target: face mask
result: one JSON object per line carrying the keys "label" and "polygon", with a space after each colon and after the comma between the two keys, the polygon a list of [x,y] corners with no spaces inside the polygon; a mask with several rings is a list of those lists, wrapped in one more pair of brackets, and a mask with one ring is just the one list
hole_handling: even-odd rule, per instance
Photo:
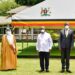
{"label": "face mask", "polygon": [[7,35],[11,35],[11,31],[7,31],[6,33]]}
{"label": "face mask", "polygon": [[69,26],[65,26],[65,30],[68,30],[69,28]]}
{"label": "face mask", "polygon": [[46,31],[43,29],[42,28],[41,33],[44,33]]}

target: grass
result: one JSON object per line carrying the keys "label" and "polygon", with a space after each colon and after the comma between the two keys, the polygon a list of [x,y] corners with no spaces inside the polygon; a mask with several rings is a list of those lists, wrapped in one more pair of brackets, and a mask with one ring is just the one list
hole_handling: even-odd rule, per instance
{"label": "grass", "polygon": [[[26,56],[30,55],[35,56],[33,55],[38,55],[38,51],[37,53],[35,46],[31,46],[29,47],[22,50],[24,51],[19,51],[18,55],[21,56],[22,55],[26,55]],[[51,56],[60,56],[61,54],[59,49],[57,48],[53,48],[50,53]],[[73,49],[72,48],[71,55],[71,56],[75,56],[75,50]]]}
{"label": "grass", "polygon": [[[44,73],[39,73],[40,68],[39,63],[39,59],[37,58],[38,59],[33,59],[25,58],[27,59],[23,58],[25,59],[21,58],[22,59],[18,58],[17,63],[17,70],[7,71],[0,71],[0,75],[62,75],[62,73],[58,72],[61,70],[61,60],[59,59],[50,59],[50,67],[49,65],[50,72],[49,73],[43,72]],[[23,52],[22,49],[22,44],[19,42],[18,44],[17,42],[18,54],[19,55],[23,56],[21,55],[28,55],[26,56],[31,55],[37,55],[37,52],[35,47],[35,43],[29,43],[27,48],[27,44],[25,42],[23,46]],[[75,75],[75,65],[74,67],[75,63],[75,60],[73,59],[71,59],[70,63],[70,65],[71,63],[70,68],[72,72],[71,74],[65,72],[64,74],[63,72],[63,75]],[[58,46],[59,45],[55,44],[55,48],[54,46],[51,52],[51,55],[54,55],[59,56],[60,55],[60,51],[58,50]],[[75,50],[72,50],[71,53],[72,56],[75,56]]]}
{"label": "grass", "polygon": [[[37,51],[36,50],[36,46],[35,45],[37,44],[33,43],[28,43],[28,48],[26,43],[23,44],[23,51],[22,48],[22,44],[21,43],[17,43],[17,48],[19,48],[18,55],[19,56],[27,56],[32,55],[30,56],[38,55]],[[60,51],[58,47],[58,46],[57,42],[56,45],[55,43],[50,53],[51,56],[60,56],[61,55]],[[75,52],[74,47],[71,51],[71,56],[75,56]]]}
{"label": "grass", "polygon": [[[36,55],[37,57],[38,54],[36,50],[36,45],[35,47],[36,44],[31,42],[31,44],[29,41],[28,46],[27,48],[27,43],[25,41],[23,44],[23,50],[22,47],[22,43],[21,42],[17,42],[18,54],[18,56],[32,56]],[[57,42],[56,45],[55,43],[50,53],[51,56],[60,56],[61,55],[60,51],[58,47],[58,46]],[[73,48],[71,51],[71,56],[75,56],[75,50]],[[0,44],[1,44],[1,43],[0,42]]]}
{"label": "grass", "polygon": [[60,59],[50,59],[50,67],[49,65],[50,72],[49,73],[43,72],[44,73],[39,73],[40,68],[39,63],[39,59],[18,59],[17,66],[17,70],[7,71],[0,71],[0,75],[75,75],[75,65],[74,67],[75,63],[75,60],[73,59],[71,59],[70,64],[70,70],[73,72],[70,74],[66,72],[62,74],[61,72],[60,74],[61,67],[61,63]]}

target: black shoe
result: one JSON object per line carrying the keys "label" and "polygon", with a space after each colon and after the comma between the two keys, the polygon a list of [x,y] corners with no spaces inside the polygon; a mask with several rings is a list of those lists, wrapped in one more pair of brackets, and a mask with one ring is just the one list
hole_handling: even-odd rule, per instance
{"label": "black shoe", "polygon": [[66,70],[66,72],[71,73],[72,73],[70,70]]}
{"label": "black shoe", "polygon": [[38,72],[43,72],[45,70],[41,70]]}
{"label": "black shoe", "polygon": [[46,72],[49,72],[49,70],[46,70]]}
{"label": "black shoe", "polygon": [[59,71],[62,73],[63,73],[66,71],[64,70]]}

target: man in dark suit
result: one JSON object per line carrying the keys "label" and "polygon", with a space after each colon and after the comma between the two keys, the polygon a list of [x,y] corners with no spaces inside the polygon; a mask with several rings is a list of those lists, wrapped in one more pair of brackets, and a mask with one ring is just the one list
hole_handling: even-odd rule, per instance
{"label": "man in dark suit", "polygon": [[65,28],[64,29],[60,31],[60,41],[59,39],[60,43],[61,55],[62,71],[60,72],[65,72],[65,67],[66,69],[67,72],[71,73],[71,71],[69,69],[70,63],[69,65],[70,53],[72,46],[73,48],[74,40],[73,32],[69,27],[69,23],[65,23]]}

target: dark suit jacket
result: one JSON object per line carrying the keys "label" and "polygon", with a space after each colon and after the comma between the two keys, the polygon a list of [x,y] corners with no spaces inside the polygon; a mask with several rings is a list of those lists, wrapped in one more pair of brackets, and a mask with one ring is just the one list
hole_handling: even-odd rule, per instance
{"label": "dark suit jacket", "polygon": [[73,32],[70,28],[67,38],[65,34],[65,29],[64,29],[60,31],[60,37],[59,42],[60,48],[67,48],[71,49],[72,46],[73,48],[74,42],[74,37]]}

